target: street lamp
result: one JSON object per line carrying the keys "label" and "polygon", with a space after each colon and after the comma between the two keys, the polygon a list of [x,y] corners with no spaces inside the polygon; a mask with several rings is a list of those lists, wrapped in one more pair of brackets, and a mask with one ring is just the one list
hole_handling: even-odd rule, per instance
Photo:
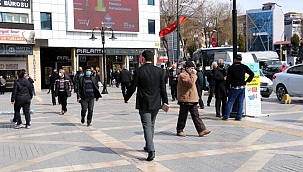
{"label": "street lamp", "polygon": [[233,36],[233,62],[234,60],[237,56],[237,11],[236,4],[237,6],[236,0],[233,0],[233,4],[232,17],[232,22],[233,26],[232,24]]}
{"label": "street lamp", "polygon": [[179,13],[179,0],[177,0],[177,9],[176,7],[177,11],[177,57],[178,61],[180,57],[180,37],[179,36],[180,32],[180,28]]}
{"label": "street lamp", "polygon": [[108,94],[107,87],[107,78],[106,63],[106,59],[105,46],[104,48],[105,42],[105,31],[107,30],[111,31],[112,34],[110,38],[108,38],[114,41],[116,39],[117,39],[114,35],[113,30],[112,28],[105,27],[103,21],[101,24],[101,28],[99,27],[95,27],[92,31],[91,39],[90,37],[89,39],[93,40],[93,41],[97,39],[94,34],[94,31],[97,30],[101,31],[101,37],[102,47],[103,63],[103,73],[104,77],[103,90],[101,94]]}

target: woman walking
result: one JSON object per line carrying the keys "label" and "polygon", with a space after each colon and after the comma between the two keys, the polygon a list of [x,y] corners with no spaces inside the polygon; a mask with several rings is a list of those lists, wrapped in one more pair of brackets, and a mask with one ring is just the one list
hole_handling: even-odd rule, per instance
{"label": "woman walking", "polygon": [[29,109],[30,109],[31,100],[33,96],[33,88],[31,83],[25,78],[26,74],[27,73],[23,70],[19,70],[21,71],[18,71],[18,79],[14,82],[14,86],[11,97],[11,103],[14,104],[14,108],[16,119],[17,125],[16,123],[15,129],[18,129],[23,128],[23,127],[20,113],[21,107],[25,116],[26,124],[25,128],[29,129],[30,128],[31,120]]}

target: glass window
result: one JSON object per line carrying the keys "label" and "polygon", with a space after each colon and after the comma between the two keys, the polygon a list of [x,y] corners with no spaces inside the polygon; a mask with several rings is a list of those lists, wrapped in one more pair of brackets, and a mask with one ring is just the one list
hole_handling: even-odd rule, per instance
{"label": "glass window", "polygon": [[149,18],[148,23],[148,33],[151,34],[155,34],[155,20],[150,20]]}
{"label": "glass window", "polygon": [[13,21],[15,23],[20,23],[20,14],[15,13],[15,14],[12,15],[14,16]]}
{"label": "glass window", "polygon": [[13,15],[9,13],[7,13],[6,18],[6,22],[13,22]]}
{"label": "glass window", "polygon": [[52,30],[52,24],[51,13],[45,13],[41,12],[40,14],[41,24],[41,29],[44,30]]}
{"label": "glass window", "polygon": [[303,65],[298,65],[300,66],[296,66],[291,68],[286,72],[292,74],[296,74],[303,75]]}
{"label": "glass window", "polygon": [[154,2],[154,0],[148,0],[148,5],[155,5]]}
{"label": "glass window", "polygon": [[20,23],[28,23],[28,15],[22,14],[20,16]]}

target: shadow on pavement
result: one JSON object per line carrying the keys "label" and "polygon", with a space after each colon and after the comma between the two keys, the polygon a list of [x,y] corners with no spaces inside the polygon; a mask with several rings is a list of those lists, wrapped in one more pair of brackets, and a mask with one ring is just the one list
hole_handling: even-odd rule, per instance
{"label": "shadow on pavement", "polygon": [[5,123],[3,122],[1,123],[0,124],[0,128],[14,128],[15,125],[9,122]]}
{"label": "shadow on pavement", "polygon": [[71,123],[51,123],[52,125],[61,126],[77,126]]}
{"label": "shadow on pavement", "polygon": [[105,153],[112,154],[117,154],[109,148],[105,147],[81,147],[81,149],[82,151],[93,152]]}
{"label": "shadow on pavement", "polygon": [[277,121],[282,122],[295,123],[299,123],[303,124],[303,120],[290,120],[284,119],[286,120],[274,120]]}

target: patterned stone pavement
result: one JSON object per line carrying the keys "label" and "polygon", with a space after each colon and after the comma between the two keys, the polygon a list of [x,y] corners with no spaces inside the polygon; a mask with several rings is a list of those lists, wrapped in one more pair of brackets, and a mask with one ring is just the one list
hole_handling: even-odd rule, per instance
{"label": "patterned stone pavement", "polygon": [[[213,103],[208,107],[200,110],[201,117],[208,129],[212,131],[208,136],[199,137],[189,116],[185,130],[187,137],[177,137],[175,132],[178,110],[177,102],[170,102],[171,109],[168,113],[160,112],[157,118],[155,135],[156,159],[151,162],[144,161],[147,155],[143,150],[144,142],[142,129],[138,113],[134,108],[135,94],[128,104],[124,104],[122,99],[120,89],[108,87],[109,94],[104,96],[100,101],[96,102],[92,126],[88,127],[80,123],[80,106],[76,101],[75,94],[68,101],[68,114],[60,115],[60,106],[51,106],[51,94],[46,94],[47,90],[37,94],[32,103],[32,108],[36,111],[32,116],[32,124],[31,129],[13,129],[14,125],[8,122],[12,117],[13,107],[10,103],[10,94],[0,96],[0,148],[0,171],[37,171],[41,172],[58,171],[131,171],[177,171],[240,172],[260,171],[265,172],[303,171],[303,108],[301,99],[295,99],[293,104],[279,104],[274,96],[268,99],[262,99],[262,113],[266,117],[254,118],[245,118],[241,121],[222,121],[215,117]],[[208,99],[205,94],[204,100]]]}

